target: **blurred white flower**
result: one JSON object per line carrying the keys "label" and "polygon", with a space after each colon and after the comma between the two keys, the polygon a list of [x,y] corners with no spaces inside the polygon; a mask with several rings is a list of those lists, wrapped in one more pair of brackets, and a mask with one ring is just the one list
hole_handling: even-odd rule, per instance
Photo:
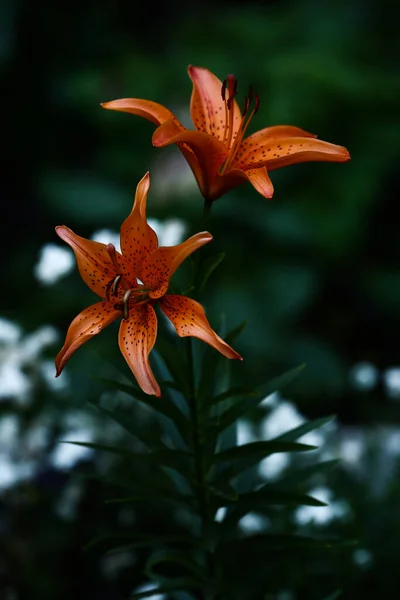
{"label": "blurred white flower", "polygon": [[355,564],[361,567],[366,568],[370,566],[373,562],[373,554],[368,550],[364,548],[357,548],[353,553],[352,557]]}
{"label": "blurred white flower", "polygon": [[350,371],[350,380],[354,387],[360,390],[367,391],[373,389],[377,383],[379,374],[377,368],[372,364],[368,362],[361,362],[354,365]]}
{"label": "blurred white flower", "polygon": [[105,229],[95,231],[91,237],[92,240],[105,244],[113,244],[117,251],[120,252],[120,237],[119,233],[117,233],[111,230]]}
{"label": "blurred white flower", "polygon": [[41,366],[41,355],[44,349],[57,341],[58,337],[56,330],[52,327],[45,325],[34,332],[23,337],[21,328],[10,321],[0,318],[0,398],[11,398],[22,404],[26,402],[33,385],[33,378],[24,371],[26,367],[40,374]]}
{"label": "blurred white flower", "polygon": [[49,243],[42,247],[39,255],[39,259],[34,268],[34,275],[40,282],[46,285],[51,285],[67,274],[73,269],[75,262],[73,252],[68,248]]}
{"label": "blurred white flower", "polygon": [[79,428],[66,430],[59,439],[51,456],[51,462],[53,466],[59,469],[69,469],[82,459],[87,459],[92,457],[94,452],[93,449],[87,447],[64,442],[93,442],[93,434],[87,427],[83,427]]}
{"label": "blurred white flower", "polygon": [[266,530],[270,528],[271,524],[270,519],[266,516],[255,513],[250,512],[240,519],[238,523],[239,526],[246,534],[259,533]]}
{"label": "blurred white flower", "polygon": [[[261,431],[262,439],[271,439],[299,426],[306,422],[306,419],[303,417],[292,403],[284,399],[277,393],[266,398],[271,398],[271,403],[272,409],[262,422],[261,427]],[[305,444],[320,446],[324,443],[326,436],[325,428],[312,431],[304,435],[298,440]]]}
{"label": "blurred white flower", "polygon": [[400,367],[393,367],[386,370],[383,375],[383,379],[386,392],[388,397],[394,400],[400,400]]}

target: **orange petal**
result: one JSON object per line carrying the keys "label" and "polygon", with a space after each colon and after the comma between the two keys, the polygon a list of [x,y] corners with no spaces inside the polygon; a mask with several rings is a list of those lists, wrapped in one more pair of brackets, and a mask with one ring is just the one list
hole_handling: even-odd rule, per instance
{"label": "orange petal", "polygon": [[145,304],[131,309],[128,318],[122,320],[119,331],[119,347],[124,357],[137,380],[139,385],[144,392],[151,395],[161,396],[161,391],[152,371],[149,362],[149,355],[154,345],[157,334],[157,318],[153,307],[149,304]]}
{"label": "orange petal", "polygon": [[173,119],[178,125],[179,122],[171,111],[162,105],[152,101],[133,98],[124,98],[106,102],[101,104],[102,108],[128,113],[143,117],[157,125],[163,124],[166,120]]}
{"label": "orange petal", "polygon": [[170,278],[183,261],[193,252],[205,244],[212,240],[212,235],[207,232],[202,232],[194,235],[179,245],[168,247],[160,247],[150,254],[143,263],[141,271],[139,276],[143,283],[152,290],[150,294],[150,298],[159,298],[167,292]]}
{"label": "orange petal", "polygon": [[272,198],[274,191],[273,185],[269,177],[266,167],[262,167],[243,171],[243,172],[246,177],[250,182],[256,190],[259,193],[263,196],[268,199]]}
{"label": "orange petal", "polygon": [[111,302],[103,301],[95,304],[85,309],[79,314],[75,318],[69,326],[63,347],[55,359],[56,371],[56,376],[60,375],[66,363],[75,351],[92,337],[97,334],[109,324],[121,316],[121,310],[116,310]]}
{"label": "orange petal", "polygon": [[164,147],[176,143],[179,147],[182,143],[191,150],[196,157],[198,166],[189,163],[193,170],[197,170],[196,178],[199,184],[202,193],[205,198],[208,198],[213,182],[219,171],[227,156],[227,151],[225,145],[216,138],[204,133],[197,131],[187,130],[177,133],[175,126],[170,121],[157,128],[153,135],[153,145],[157,147]]}
{"label": "orange petal", "polygon": [[200,304],[194,300],[185,296],[175,295],[168,295],[160,300],[160,305],[163,312],[171,321],[180,337],[192,336],[200,339],[213,347],[228,358],[242,360],[242,357],[217,335],[210,326],[205,314],[204,310]]}
{"label": "orange petal", "polygon": [[131,266],[133,273],[138,276],[143,261],[152,251],[158,247],[158,242],[156,234],[152,228],[147,224],[146,215],[146,208],[147,196],[150,184],[150,177],[148,171],[137,186],[134,204],[131,213],[123,223],[120,232],[120,242],[123,255],[127,258]]}
{"label": "orange petal", "polygon": [[[181,126],[179,126],[175,120],[168,120],[154,132],[152,141],[155,147],[167,145],[164,141],[175,136],[183,130]],[[203,173],[196,156],[192,149],[185,143],[177,143],[177,145],[183,154],[192,170],[201,191],[204,189]]]}
{"label": "orange petal", "polygon": [[349,153],[346,148],[320,140],[307,137],[293,137],[271,138],[268,136],[258,138],[257,146],[251,140],[253,135],[243,141],[234,160],[233,166],[241,168],[246,170],[265,166],[270,170],[297,163],[312,161],[344,162],[350,159]]}
{"label": "orange petal", "polygon": [[[116,270],[111,261],[105,244],[89,240],[79,236],[66,226],[56,226],[56,234],[67,243],[73,250],[75,254],[79,271],[82,278],[89,288],[101,297],[105,298],[108,284],[117,276]],[[126,268],[125,262],[121,255],[117,252],[117,258],[122,270]]]}
{"label": "orange petal", "polygon": [[258,131],[252,134],[245,139],[245,142],[248,142],[254,146],[261,144],[263,144],[268,138],[269,140],[288,137],[297,137],[316,138],[317,136],[302,129],[295,126],[285,125],[280,125],[276,126],[271,126]]}
{"label": "orange petal", "polygon": [[[199,67],[189,66],[188,73],[193,83],[193,88],[190,106],[191,116],[196,129],[213,136],[223,142],[225,137],[226,117],[227,117],[225,103],[222,98],[222,82],[212,73],[207,69]],[[233,139],[237,135],[242,119],[241,113],[236,101],[234,101],[232,106],[233,114],[233,122],[232,127]]]}

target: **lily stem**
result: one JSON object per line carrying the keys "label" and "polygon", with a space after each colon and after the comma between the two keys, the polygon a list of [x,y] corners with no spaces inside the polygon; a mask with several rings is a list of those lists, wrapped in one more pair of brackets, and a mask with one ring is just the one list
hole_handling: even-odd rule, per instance
{"label": "lily stem", "polygon": [[[196,486],[195,493],[197,497],[198,510],[201,522],[201,535],[205,537],[211,521],[209,512],[208,499],[206,487],[206,468],[204,458],[204,438],[201,429],[199,410],[198,397],[196,387],[194,367],[192,339],[189,336],[186,340],[189,386],[189,395],[188,400],[192,423],[192,438],[195,468]],[[206,561],[210,579],[215,579],[215,565],[213,553],[206,549]],[[209,590],[203,590],[203,596],[204,600],[217,600],[217,597],[213,591]]]}
{"label": "lily stem", "polygon": [[213,205],[212,201],[205,199],[203,207],[202,222],[202,229],[206,229],[211,215],[212,203]]}

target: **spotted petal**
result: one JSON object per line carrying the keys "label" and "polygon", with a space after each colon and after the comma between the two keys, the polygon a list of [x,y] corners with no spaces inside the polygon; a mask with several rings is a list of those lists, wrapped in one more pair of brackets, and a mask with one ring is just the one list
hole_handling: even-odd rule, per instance
{"label": "spotted petal", "polygon": [[133,114],[144,118],[152,122],[157,125],[160,125],[167,120],[172,119],[179,125],[179,122],[171,111],[162,105],[152,101],[133,98],[124,98],[106,102],[101,104],[102,108],[122,112]]}
{"label": "spotted petal", "polygon": [[[107,286],[117,275],[115,268],[106,249],[106,245],[102,243],[93,241],[79,236],[66,226],[56,226],[56,232],[58,236],[71,246],[75,254],[79,271],[82,278],[91,290],[101,297],[106,299]],[[123,257],[117,253],[117,259],[121,269],[126,266]]]}
{"label": "spotted petal", "polygon": [[119,347],[124,357],[137,380],[139,385],[145,393],[157,396],[161,396],[161,391],[152,371],[149,362],[149,355],[154,345],[157,334],[157,318],[153,307],[149,304],[145,304],[131,309],[128,318],[122,320],[119,331]]}
{"label": "spotted petal", "polygon": [[[193,88],[190,106],[191,116],[194,124],[197,130],[208,134],[214,136],[223,143],[226,131],[227,119],[229,120],[229,112],[222,97],[222,82],[212,73],[207,69],[193,66],[189,66],[188,73],[193,83]],[[233,110],[232,121],[232,135],[233,139],[236,137],[242,120],[241,113],[238,104],[234,100],[231,110]]]}
{"label": "spotted petal", "polygon": [[262,132],[258,132],[245,139],[241,144],[234,160],[233,166],[247,170],[265,166],[270,170],[286,166],[303,162],[315,161],[344,162],[348,161],[350,157],[346,148],[327,142],[309,137],[298,136],[290,137],[271,137],[267,128],[261,136]]}
{"label": "spotted petal", "polygon": [[170,319],[180,337],[192,336],[200,339],[213,347],[228,358],[235,359],[242,359],[242,357],[213,331],[205,315],[204,310],[200,304],[191,298],[179,295],[167,295],[160,300],[160,306],[165,315]]}
{"label": "spotted petal", "polygon": [[140,278],[146,286],[151,288],[150,297],[155,298],[159,298],[167,292],[170,278],[183,261],[193,252],[205,244],[212,240],[212,235],[207,232],[200,232],[178,245],[169,247],[160,247],[150,254],[143,263],[140,274]]}
{"label": "spotted petal", "polygon": [[149,173],[146,173],[137,186],[134,204],[131,213],[123,223],[120,232],[121,249],[123,254],[128,260],[135,277],[140,273],[141,266],[145,258],[158,246],[158,242],[156,234],[152,228],[147,224],[146,215],[146,208],[147,196],[150,184],[150,178]]}
{"label": "spotted petal", "polygon": [[108,325],[121,316],[121,310],[116,310],[111,302],[103,301],[95,304],[85,309],[75,317],[69,327],[63,347],[55,359],[56,371],[56,376],[60,375],[66,363],[75,351],[92,337],[96,335]]}

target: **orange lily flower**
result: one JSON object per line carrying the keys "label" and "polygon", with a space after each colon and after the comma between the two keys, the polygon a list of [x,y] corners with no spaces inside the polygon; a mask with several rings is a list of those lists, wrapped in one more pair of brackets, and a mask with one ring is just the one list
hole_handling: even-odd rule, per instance
{"label": "orange lily flower", "polygon": [[138,184],[132,211],[122,225],[120,230],[121,254],[111,243],[107,245],[80,237],[65,225],[56,227],[57,235],[71,246],[75,254],[80,275],[89,288],[103,299],[99,302],[86,308],[74,319],[69,327],[63,347],[56,358],[56,376],[60,375],[67,361],[78,348],[116,319],[122,317],[119,332],[119,348],[143,391],[152,395],[161,396],[160,388],[149,365],[149,355],[156,341],[157,321],[154,305],[158,303],[162,311],[171,321],[180,337],[191,336],[199,338],[228,358],[241,359],[240,355],[227,344],[213,331],[200,304],[191,298],[179,295],[166,295],[171,276],[189,255],[212,239],[211,233],[203,232],[194,235],[179,245],[159,248],[156,234],[146,221],[146,204],[150,181],[148,172]]}
{"label": "orange lily flower", "polygon": [[316,139],[315,135],[293,126],[283,125],[268,127],[245,137],[249,123],[258,110],[259,98],[250,90],[241,111],[235,99],[237,91],[237,80],[230,74],[223,83],[207,69],[189,65],[188,72],[193,84],[190,109],[195,130],[186,129],[169,109],[155,102],[141,99],[126,98],[103,103],[102,108],[134,114],[146,118],[158,126],[153,135],[153,146],[160,147],[177,144],[191,167],[203,196],[210,203],[245,181],[249,181],[263,197],[272,198],[274,190],[267,171],[297,163],[315,161],[346,162],[351,158],[346,148]]}

